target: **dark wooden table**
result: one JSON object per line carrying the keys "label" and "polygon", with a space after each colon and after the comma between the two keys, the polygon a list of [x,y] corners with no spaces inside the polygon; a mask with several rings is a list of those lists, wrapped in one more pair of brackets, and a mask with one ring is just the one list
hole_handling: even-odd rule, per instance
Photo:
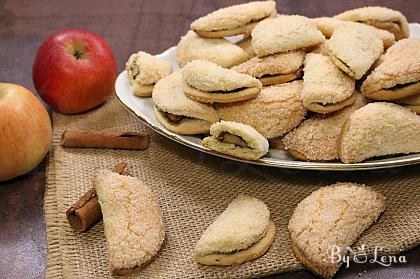
{"label": "dark wooden table", "polygon": [[[246,2],[237,0],[198,0],[181,0],[177,1],[151,0],[146,1],[138,0],[125,1],[99,0],[90,1],[78,0],[63,0],[59,1],[37,0],[6,1],[0,0],[0,81],[20,84],[34,91],[31,75],[32,64],[36,52],[42,41],[50,34],[61,29],[76,28],[84,28],[96,32],[105,38],[113,49],[118,62],[119,70],[123,69],[125,61],[131,53],[142,50],[152,53],[159,53],[171,46],[176,45],[179,39],[187,30],[192,20],[222,6]],[[45,187],[45,161],[31,173],[4,183],[0,183],[0,278],[43,278],[45,273],[47,249],[43,207],[43,202]],[[405,14],[410,22],[420,22],[420,6],[418,0],[393,0],[375,1],[371,0],[345,1],[310,0],[277,1],[278,10],[283,13],[292,14],[299,14],[311,17],[320,16],[331,16],[344,10],[369,5],[382,5],[399,10]],[[348,269],[342,268],[336,278],[420,278],[420,246],[406,253],[408,263],[385,267],[375,264],[353,265]],[[314,278],[310,273],[303,271],[278,275],[274,278]]]}

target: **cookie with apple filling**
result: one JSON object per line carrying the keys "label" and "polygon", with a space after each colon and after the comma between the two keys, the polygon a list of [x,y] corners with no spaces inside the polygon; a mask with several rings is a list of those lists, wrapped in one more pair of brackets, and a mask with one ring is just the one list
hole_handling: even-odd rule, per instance
{"label": "cookie with apple filling", "polygon": [[409,32],[408,23],[406,18],[401,12],[384,7],[375,6],[377,7],[364,7],[346,11],[342,13],[335,16],[335,18],[343,20],[358,22],[373,26],[380,29],[386,30],[394,34],[396,40],[398,40],[409,37]]}
{"label": "cookie with apple filling", "polygon": [[420,93],[420,58],[419,54],[420,48],[420,40],[416,39],[404,39],[399,41],[387,50],[387,52],[383,55],[381,64],[375,68],[362,84],[361,91],[364,97],[376,100],[394,100],[416,95]]}
{"label": "cookie with apple filling", "polygon": [[262,201],[256,198],[241,194],[240,193],[204,232],[196,245],[195,252],[195,260],[199,263],[206,265],[214,265],[225,266],[239,264],[255,259],[265,254],[275,239],[275,224],[270,218],[270,212],[266,204]]}
{"label": "cookie with apple filling", "polygon": [[249,60],[231,68],[233,70],[242,73],[250,75],[259,79],[264,86],[288,82],[300,78],[302,75],[302,67],[305,56],[305,52],[301,51],[291,51],[291,52],[275,54],[263,57],[254,57]]}
{"label": "cookie with apple filling", "polygon": [[276,16],[276,5],[275,1],[256,1],[243,4],[234,5],[217,10],[194,21],[191,25],[191,29],[195,31],[199,35],[203,37],[214,38],[219,38],[241,34],[250,34],[252,30],[258,23],[267,18],[274,17]]}
{"label": "cookie with apple filling", "polygon": [[183,91],[183,80],[181,72],[177,71],[157,83],[153,91],[152,97],[155,104],[154,112],[157,119],[163,126],[174,133],[183,134],[197,134],[208,133],[210,128],[211,124],[219,120],[218,114],[214,108],[208,105],[200,103],[186,97]]}
{"label": "cookie with apple filling", "polygon": [[329,55],[332,61],[343,71],[357,80],[361,79],[383,52],[384,48],[383,43],[372,30],[356,26],[344,26],[335,30],[333,34],[326,44]]}
{"label": "cookie with apple filling", "polygon": [[205,103],[227,103],[241,101],[255,97],[260,93],[262,86],[261,82],[255,78],[249,75],[239,73],[233,70],[223,68],[213,63],[199,60],[195,60],[184,66],[181,71],[184,79],[184,93],[190,98],[197,101]]}
{"label": "cookie with apple filling", "polygon": [[339,110],[354,103],[355,99],[355,80],[344,73],[333,63],[329,57],[319,54],[310,53],[306,55],[304,66],[304,78],[302,94],[303,105],[309,110],[324,114]]}
{"label": "cookie with apple filling", "polygon": [[126,68],[128,79],[132,89],[134,95],[141,97],[148,97],[152,95],[153,88],[157,81],[169,75],[171,71],[171,65],[166,61],[153,56],[143,51],[139,51],[139,52],[132,54],[129,58],[126,64]]}
{"label": "cookie with apple filling", "polygon": [[202,142],[203,146],[212,150],[235,157],[247,160],[257,160],[263,156],[268,152],[269,145],[267,139],[256,130],[250,126],[240,123],[229,121],[222,121],[213,124],[210,129],[211,136],[204,138]]}

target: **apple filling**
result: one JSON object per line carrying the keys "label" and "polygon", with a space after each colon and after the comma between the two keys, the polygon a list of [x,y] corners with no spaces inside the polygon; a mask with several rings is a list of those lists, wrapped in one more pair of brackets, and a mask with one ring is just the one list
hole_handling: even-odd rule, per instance
{"label": "apple filling", "polygon": [[415,82],[414,82],[403,84],[398,84],[394,86],[389,88],[384,88],[387,90],[395,90],[404,88],[418,83],[417,81]]}
{"label": "apple filling", "polygon": [[237,146],[244,147],[249,147],[245,141],[240,137],[229,133],[227,132],[223,132],[225,133],[222,133],[216,138],[220,141],[224,143],[228,143],[233,144]]}
{"label": "apple filling", "polygon": [[158,111],[160,111],[164,116],[167,120],[173,123],[178,123],[182,120],[189,117],[181,115],[174,114],[167,112],[164,111],[157,107]]}

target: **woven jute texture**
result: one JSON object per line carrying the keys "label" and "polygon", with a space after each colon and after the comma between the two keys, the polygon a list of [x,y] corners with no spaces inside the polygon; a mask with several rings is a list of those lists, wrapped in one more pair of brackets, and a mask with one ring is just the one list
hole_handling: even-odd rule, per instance
{"label": "woven jute texture", "polygon": [[[111,278],[107,257],[107,248],[102,221],[85,233],[74,233],[65,220],[65,212],[82,194],[92,187],[91,178],[97,168],[109,168],[122,161],[128,162],[130,173],[146,183],[156,194],[163,212],[166,229],[166,238],[162,248],[154,261],[133,278],[233,278],[256,277],[303,268],[291,251],[287,223],[297,203],[312,192],[320,187],[338,182],[357,182],[372,186],[386,196],[387,208],[378,221],[364,233],[354,246],[365,244],[367,252],[371,254],[375,246],[382,246],[382,254],[393,254],[410,249],[420,243],[420,167],[416,166],[390,170],[346,173],[284,170],[238,163],[198,152],[171,141],[153,132],[121,105],[117,99],[112,99],[102,106],[90,112],[81,115],[69,116],[58,114],[53,115],[54,134],[52,151],[48,162],[45,206],[48,246],[47,278]],[[276,228],[276,239],[269,251],[259,259],[238,266],[226,267],[210,267],[198,265],[193,258],[194,247],[204,229],[222,212],[233,198],[240,193],[248,194],[259,198],[269,206]],[[146,151],[108,150],[102,149],[65,149],[59,146],[60,136],[65,129],[95,130],[142,131],[151,135],[152,143]]]}

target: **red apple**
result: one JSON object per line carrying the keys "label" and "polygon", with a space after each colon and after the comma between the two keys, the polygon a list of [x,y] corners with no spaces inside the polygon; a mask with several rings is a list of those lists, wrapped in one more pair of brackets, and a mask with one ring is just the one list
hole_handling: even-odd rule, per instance
{"label": "red apple", "polygon": [[0,83],[0,181],[4,181],[26,173],[33,169],[40,163],[47,153],[50,145],[52,134],[51,121],[48,113],[42,103],[28,90],[18,85],[6,83]]}
{"label": "red apple", "polygon": [[102,37],[96,34],[85,30],[65,30],[52,35],[43,42],[37,53],[33,66],[33,79],[35,87],[42,98],[55,110],[59,112],[69,114],[80,113],[91,109],[105,102],[114,93],[114,87],[117,71],[117,67],[115,59],[111,49]]}

